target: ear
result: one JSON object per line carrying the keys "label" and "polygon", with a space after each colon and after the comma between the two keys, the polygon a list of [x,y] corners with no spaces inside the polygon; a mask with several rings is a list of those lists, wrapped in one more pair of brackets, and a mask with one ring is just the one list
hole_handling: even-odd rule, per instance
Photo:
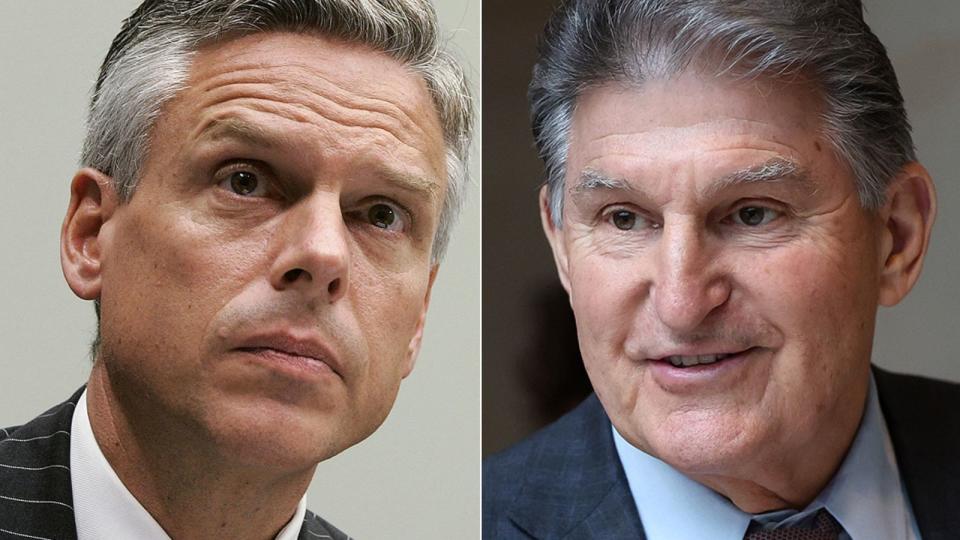
{"label": "ear", "polygon": [[71,183],[71,198],[61,230],[61,264],[64,275],[69,286],[78,297],[88,300],[99,299],[101,287],[102,250],[100,234],[103,224],[111,217],[117,206],[117,197],[111,178],[92,168],[83,168],[76,173]]}
{"label": "ear", "polygon": [[555,225],[550,204],[550,198],[548,186],[544,185],[540,190],[539,199],[541,220],[543,229],[552,250],[559,277],[562,285],[569,295],[571,291],[569,284],[568,269],[568,261],[565,242],[564,244],[563,231]]}
{"label": "ear", "polygon": [[881,242],[881,268],[879,304],[892,307],[904,298],[919,278],[923,261],[928,249],[932,228],[936,214],[936,195],[932,179],[926,169],[918,163],[913,162],[904,166],[887,189],[887,200],[881,214],[884,221]]}
{"label": "ear", "polygon": [[430,271],[429,280],[422,308],[419,317],[414,335],[409,343],[402,374],[405,379],[412,371],[421,347],[423,330],[425,323],[426,315],[429,305],[431,292],[440,266],[434,263]]}

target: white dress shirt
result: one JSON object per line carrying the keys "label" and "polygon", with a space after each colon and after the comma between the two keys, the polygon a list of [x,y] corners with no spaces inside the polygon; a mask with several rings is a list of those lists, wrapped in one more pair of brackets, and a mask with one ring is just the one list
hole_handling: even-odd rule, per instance
{"label": "white dress shirt", "polygon": [[[170,537],[122,483],[106,459],[95,439],[90,423],[86,405],[87,392],[85,390],[78,402],[72,419],[70,449],[70,470],[76,526],[79,540],[137,539],[142,540],[170,540]],[[300,501],[292,518],[276,537],[276,540],[297,540],[306,512],[305,495]]]}
{"label": "white dress shirt", "polygon": [[901,482],[893,449],[879,403],[872,375],[863,419],[850,450],[831,481],[811,504],[802,511],[784,510],[755,516],[741,511],[726,498],[689,478],[665,463],[633,447],[613,428],[615,445],[622,464],[648,540],[696,540],[707,538],[714,540],[742,540],[751,520],[755,519],[764,524],[790,524],[806,520],[822,508],[826,508],[845,529],[840,540],[918,540],[920,536],[906,492]]}

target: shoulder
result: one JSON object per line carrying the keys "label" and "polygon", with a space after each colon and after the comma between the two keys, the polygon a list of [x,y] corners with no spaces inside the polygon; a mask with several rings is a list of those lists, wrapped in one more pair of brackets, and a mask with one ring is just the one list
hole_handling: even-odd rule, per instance
{"label": "shoulder", "polygon": [[308,510],[305,515],[304,522],[298,540],[352,540],[350,536],[344,533],[325,520]]}
{"label": "shoulder", "polygon": [[960,413],[956,412],[960,402],[960,385],[919,376],[896,374],[874,367],[874,372],[880,404],[894,450],[901,480],[907,491],[911,506],[923,538],[953,538],[960,527],[960,515],[954,510],[960,502],[960,485],[955,480],[960,474]]}
{"label": "shoulder", "polygon": [[901,428],[928,426],[935,424],[938,432],[960,438],[960,413],[955,413],[952,405],[960,405],[960,384],[920,376],[894,373],[875,367],[874,374],[878,391],[878,395],[885,418],[892,432]]}
{"label": "shoulder", "polygon": [[943,380],[917,375],[897,373],[874,366],[873,372],[881,391],[886,390],[897,390],[919,395],[931,391],[941,394],[947,394],[960,399],[960,383]]}
{"label": "shoulder", "polygon": [[542,469],[553,469],[563,463],[580,458],[584,449],[593,445],[584,438],[589,432],[602,433],[609,430],[609,422],[596,396],[592,395],[574,409],[553,423],[535,433],[514,446],[486,458],[483,463],[483,483],[485,495],[488,486],[510,490],[511,486],[518,484],[517,480]]}
{"label": "shoulder", "polygon": [[5,455],[26,453],[33,454],[40,450],[62,445],[69,442],[70,426],[77,401],[82,393],[82,387],[69,399],[48,409],[28,423],[18,426],[0,428],[0,453]]}
{"label": "shoulder", "polygon": [[611,463],[608,459],[598,458],[597,454],[603,454],[606,446],[613,447],[609,421],[594,394],[568,414],[514,446],[485,459],[483,463],[483,525],[487,527],[508,513],[510,509],[531,504],[538,504],[569,490],[585,479],[606,476],[594,470],[597,466],[606,467]]}
{"label": "shoulder", "polygon": [[13,428],[0,428],[0,527],[14,535],[35,538],[59,538],[70,537],[74,526],[70,472],[69,466],[70,428],[76,403],[82,392],[82,388],[70,400],[53,407],[26,424]]}
{"label": "shoulder", "polygon": [[16,432],[21,426],[11,426],[4,428],[0,428],[0,442],[10,437],[12,433]]}

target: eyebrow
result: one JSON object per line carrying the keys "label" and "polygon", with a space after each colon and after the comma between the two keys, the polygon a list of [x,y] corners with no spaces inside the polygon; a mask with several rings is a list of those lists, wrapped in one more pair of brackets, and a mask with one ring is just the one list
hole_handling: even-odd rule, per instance
{"label": "eyebrow", "polygon": [[570,194],[579,194],[588,193],[594,191],[638,191],[625,180],[612,178],[592,169],[587,169],[582,172],[578,181],[570,190]]}
{"label": "eyebrow", "polygon": [[810,173],[794,161],[781,157],[775,157],[761,164],[745,168],[728,174],[721,177],[708,188],[709,193],[715,193],[734,186],[748,184],[764,183],[793,182],[799,185],[806,185],[810,183]]}
{"label": "eyebrow", "polygon": [[430,201],[434,201],[439,199],[441,188],[439,183],[430,181],[419,176],[413,175],[388,168],[385,171],[385,177],[391,184],[397,188],[410,193],[417,197],[424,198]]}
{"label": "eyebrow", "polygon": [[[781,157],[776,157],[760,164],[741,169],[725,175],[712,182],[706,191],[708,195],[712,195],[725,189],[739,185],[762,183],[773,183],[789,181],[795,182],[800,185],[810,184],[810,176],[808,171],[795,162]],[[643,190],[622,179],[610,177],[593,169],[587,169],[582,172],[578,181],[570,190],[571,195],[582,194],[598,191],[624,191],[643,194]]]}
{"label": "eyebrow", "polygon": [[198,138],[204,140],[236,139],[249,144],[270,148],[275,146],[273,139],[261,128],[248,122],[235,118],[213,119],[201,129]]}

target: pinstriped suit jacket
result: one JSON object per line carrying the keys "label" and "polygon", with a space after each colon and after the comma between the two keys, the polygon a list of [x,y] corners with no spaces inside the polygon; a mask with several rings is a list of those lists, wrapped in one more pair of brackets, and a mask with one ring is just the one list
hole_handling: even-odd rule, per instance
{"label": "pinstriped suit jacket", "polygon": [[[69,400],[54,407],[25,425],[11,428],[0,428],[0,540],[42,539],[57,540],[76,540],[77,536],[73,510],[72,489],[69,466],[70,432],[73,410],[82,392],[82,387]],[[308,510],[298,540],[349,540],[348,536]]]}
{"label": "pinstriped suit jacket", "polygon": [[[644,539],[643,527],[613,443],[609,420],[595,394],[569,414],[516,446],[487,459],[483,467],[483,538],[501,540],[524,539]],[[906,488],[922,538],[926,540],[960,539],[960,385],[918,377],[896,374],[873,368],[880,402],[895,451],[902,480]]]}

